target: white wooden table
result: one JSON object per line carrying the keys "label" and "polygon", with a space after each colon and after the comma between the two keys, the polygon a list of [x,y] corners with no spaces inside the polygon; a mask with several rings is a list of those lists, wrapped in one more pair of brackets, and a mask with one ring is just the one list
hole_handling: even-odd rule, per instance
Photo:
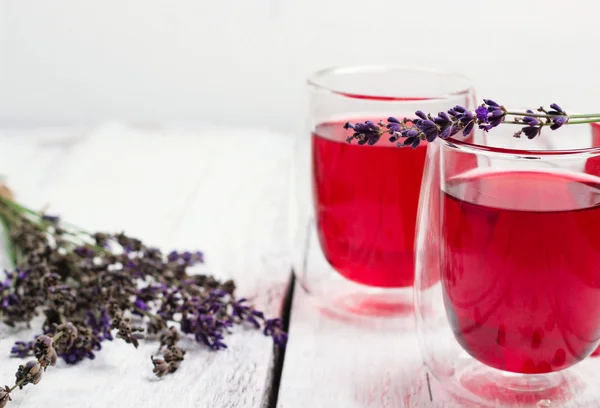
{"label": "white wooden table", "polygon": [[[301,288],[294,284],[288,259],[287,218],[288,178],[293,142],[292,137],[259,130],[211,129],[129,126],[111,123],[92,128],[18,129],[0,130],[0,172],[6,175],[19,200],[35,209],[48,205],[50,210],[87,229],[121,230],[167,250],[174,248],[200,249],[206,253],[206,269],[219,277],[236,279],[239,293],[247,294],[271,315],[281,314],[290,322],[288,346],[284,352],[274,352],[271,341],[258,332],[241,330],[230,337],[227,351],[212,352],[192,343],[179,371],[160,380],[151,373],[150,355],[157,349],[155,343],[142,344],[138,350],[120,341],[107,342],[96,358],[71,367],[61,362],[46,373],[40,383],[15,393],[11,407],[64,407],[83,408],[124,407],[228,408],[233,407],[324,408],[455,407],[422,366],[411,316],[399,330],[382,322],[366,327],[327,318],[318,312]],[[29,339],[37,330],[1,328],[0,333],[0,384],[14,384],[14,373],[21,360],[7,357],[15,339]]]}

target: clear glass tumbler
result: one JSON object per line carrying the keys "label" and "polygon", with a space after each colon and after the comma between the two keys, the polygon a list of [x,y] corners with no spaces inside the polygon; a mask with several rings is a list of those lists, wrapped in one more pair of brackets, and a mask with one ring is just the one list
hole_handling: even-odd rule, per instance
{"label": "clear glass tumbler", "polygon": [[536,139],[514,138],[515,126],[505,124],[486,133],[478,130],[469,141],[457,136],[447,140],[439,140],[429,145],[419,209],[417,234],[415,296],[418,334],[425,362],[435,378],[466,406],[468,401],[478,406],[600,406],[600,399],[593,395],[600,372],[596,359],[586,359],[600,343],[600,149],[593,140],[591,126],[571,124],[553,132],[546,127]]}
{"label": "clear glass tumbler", "polygon": [[301,285],[324,310],[345,315],[393,316],[404,315],[412,311],[412,287],[414,280],[414,248],[415,226],[421,180],[428,146],[425,142],[417,149],[399,148],[385,137],[376,145],[349,143],[345,140],[353,132],[343,127],[344,123],[369,120],[376,122],[394,116],[399,118],[412,117],[417,109],[446,110],[456,105],[471,106],[474,102],[474,92],[469,80],[460,75],[428,69],[385,66],[335,68],[319,71],[309,78],[310,107],[308,130],[297,139],[293,178],[291,220],[294,270]]}

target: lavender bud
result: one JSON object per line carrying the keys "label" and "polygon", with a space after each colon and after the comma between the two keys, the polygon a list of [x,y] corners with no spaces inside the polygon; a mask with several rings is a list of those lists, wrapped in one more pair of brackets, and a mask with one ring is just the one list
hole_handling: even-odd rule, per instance
{"label": "lavender bud", "polygon": [[481,123],[487,123],[488,121],[488,112],[487,108],[483,106],[479,106],[475,111],[477,120]]}
{"label": "lavender bud", "polygon": [[165,361],[161,359],[156,359],[152,356],[151,355],[151,360],[154,367],[153,372],[156,376],[160,378],[170,373],[171,372],[171,368],[169,364]]}
{"label": "lavender bud", "polygon": [[476,122],[472,121],[464,128],[463,132],[463,136],[468,136],[472,131],[474,127],[475,123]]}
{"label": "lavender bud", "polygon": [[431,143],[432,142],[439,136],[439,133],[437,129],[432,129],[430,130],[425,132],[425,134],[427,142]]}
{"label": "lavender bud", "polygon": [[442,130],[439,136],[440,138],[444,140],[450,137],[451,135],[452,127],[450,126],[448,126]]}
{"label": "lavender bud", "polygon": [[488,119],[493,119],[502,117],[505,115],[504,111],[500,110],[501,109],[496,109],[489,113],[488,117],[490,118]]}
{"label": "lavender bud", "polygon": [[454,124],[453,126],[452,124],[451,136],[455,135],[456,134],[460,131],[460,129],[458,125]]}
{"label": "lavender bud", "polygon": [[464,123],[466,123],[474,119],[475,117],[475,115],[470,111],[465,111],[462,116],[461,121]]}
{"label": "lavender bud", "polygon": [[451,121],[447,113],[445,112],[439,112],[438,115],[438,117],[445,121],[449,122]]}
{"label": "lavender bud", "polygon": [[568,122],[568,121],[567,117],[563,116],[560,116],[553,119],[553,124],[550,126],[551,130],[556,130],[561,127]]}
{"label": "lavender bud", "polygon": [[4,408],[9,401],[13,401],[12,400],[10,396],[11,389],[7,386],[4,387],[6,388],[0,388],[0,408]]}
{"label": "lavender bud", "polygon": [[56,365],[58,355],[53,347],[53,339],[46,335],[42,335],[38,337],[34,345],[34,354],[40,363],[44,370],[49,366],[53,366]]}
{"label": "lavender bud", "polygon": [[522,121],[527,124],[527,125],[532,127],[534,126],[538,126],[540,123],[540,121],[534,117],[533,117],[526,116],[522,118]]}
{"label": "lavender bud", "polygon": [[366,125],[368,130],[370,131],[374,131],[378,130],[378,125],[371,121],[366,120],[368,121],[365,121],[365,125]]}
{"label": "lavender bud", "polygon": [[30,354],[30,353],[33,348],[33,343],[31,342],[27,342],[17,341],[14,345],[11,350],[11,354],[12,354],[17,357],[22,358],[23,358]]}
{"label": "lavender bud", "polygon": [[387,120],[389,121],[387,122],[399,124],[402,123],[397,118],[393,117],[389,117]]}
{"label": "lavender bud", "polygon": [[414,146],[412,147],[417,147],[415,146],[414,145],[416,141],[418,147],[418,142],[420,142],[419,138],[417,137],[409,137],[404,141],[403,145],[406,146],[412,145]]}
{"label": "lavender bud", "polygon": [[380,134],[370,134],[368,140],[368,145],[375,145],[379,140],[381,136]]}
{"label": "lavender bud", "polygon": [[493,100],[485,99],[483,100],[486,105],[493,107],[500,107],[500,105],[494,101]]}
{"label": "lavender bud", "polygon": [[419,133],[419,131],[415,129],[408,129],[401,132],[401,133],[403,137],[407,137],[409,138],[413,137],[417,137]]}
{"label": "lavender bud", "polygon": [[536,137],[539,133],[541,129],[542,128],[526,126],[528,127],[522,127],[522,132],[529,138],[527,139],[532,139]]}
{"label": "lavender bud", "polygon": [[456,112],[460,113],[464,113],[468,110],[467,109],[461,106],[458,105],[453,108]]}
{"label": "lavender bud", "polygon": [[551,109],[555,110],[557,113],[562,114],[566,114],[560,106],[555,103],[554,103],[550,105]]}
{"label": "lavender bud", "polygon": [[431,129],[436,128],[436,125],[433,121],[429,120],[423,120],[417,127],[422,130],[424,131],[428,129]]}
{"label": "lavender bud", "polygon": [[393,123],[395,124],[388,125],[389,130],[390,134],[393,134],[395,132],[401,132],[402,130],[402,125]]}
{"label": "lavender bud", "polygon": [[42,373],[42,368],[39,362],[34,360],[30,360],[32,361],[27,362],[25,366],[21,365],[19,367],[16,374],[16,380],[15,384],[19,384],[19,388],[22,389],[26,385],[30,383],[35,384],[39,383],[41,379]]}
{"label": "lavender bud", "polygon": [[423,112],[419,110],[415,112],[415,115],[424,120],[428,120],[428,119],[427,115]]}

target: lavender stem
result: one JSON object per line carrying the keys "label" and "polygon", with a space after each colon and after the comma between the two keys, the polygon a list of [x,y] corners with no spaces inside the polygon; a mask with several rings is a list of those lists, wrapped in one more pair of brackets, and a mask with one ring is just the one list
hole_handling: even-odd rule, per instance
{"label": "lavender stem", "polygon": [[518,116],[525,116],[541,118],[553,118],[557,116],[566,116],[570,118],[600,118],[600,114],[585,114],[563,115],[552,115],[541,113],[537,113],[517,112],[507,111],[505,115]]}

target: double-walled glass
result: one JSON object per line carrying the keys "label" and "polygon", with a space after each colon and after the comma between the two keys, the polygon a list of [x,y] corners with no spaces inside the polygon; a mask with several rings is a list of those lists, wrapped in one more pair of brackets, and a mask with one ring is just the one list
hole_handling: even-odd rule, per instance
{"label": "double-walled glass", "polygon": [[600,343],[600,148],[596,146],[590,125],[569,125],[555,131],[545,128],[537,138],[513,137],[518,128],[508,123],[486,133],[478,130],[468,142],[457,136],[445,141],[439,140],[429,146],[418,216],[415,297],[419,337],[425,362],[435,377],[458,398],[481,406],[600,406],[597,359],[586,359]]}
{"label": "double-walled glass", "polygon": [[422,176],[427,148],[427,143],[416,149],[396,147],[385,135],[376,145],[349,143],[345,140],[353,132],[343,128],[344,123],[369,120],[376,122],[394,116],[399,118],[412,117],[418,108],[436,112],[448,109],[456,105],[472,106],[474,96],[470,81],[459,75],[427,69],[381,66],[326,69],[316,73],[308,79],[308,90],[310,95],[309,124],[307,131],[298,138],[296,148],[291,219],[294,268],[299,284],[326,310],[354,315],[396,316],[405,314],[412,309],[412,286],[414,282],[414,242],[416,217]]}

